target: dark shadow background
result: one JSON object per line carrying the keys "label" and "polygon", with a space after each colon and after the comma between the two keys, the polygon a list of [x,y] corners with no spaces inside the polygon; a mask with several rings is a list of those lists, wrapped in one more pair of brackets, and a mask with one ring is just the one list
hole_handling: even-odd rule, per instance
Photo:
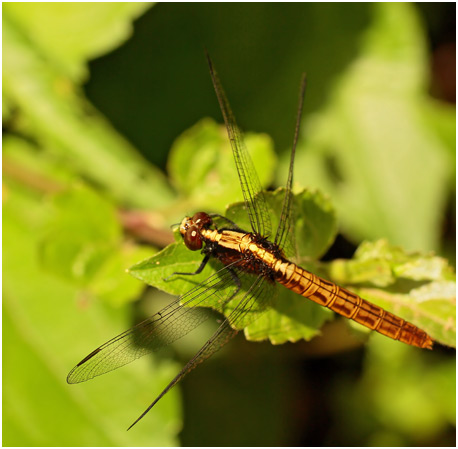
{"label": "dark shadow background", "polygon": [[[89,64],[91,77],[85,87],[90,101],[110,120],[114,127],[136,146],[150,161],[165,170],[169,148],[176,137],[203,117],[210,116],[221,122],[221,116],[210,80],[203,48],[207,48],[214,60],[240,126],[245,130],[270,133],[279,153],[289,148],[292,139],[300,74],[307,70],[309,83],[304,114],[310,114],[324,103],[331,85],[358,51],[359,38],[371,21],[371,4],[212,4],[168,4],[156,5],[136,22],[133,37],[117,50]],[[333,402],[333,390],[344,379],[357,381],[361,375],[365,348],[349,337],[347,347],[337,354],[310,354],[309,346],[301,343],[274,347],[267,343],[253,344],[240,337],[224,351],[224,357],[215,357],[203,364],[182,382],[185,417],[181,439],[184,446],[314,446],[365,445],[364,435],[349,434],[336,419]],[[431,94],[446,101],[455,103],[455,54],[455,3],[422,4],[416,6],[423,20],[429,42],[431,62]],[[329,258],[350,257],[354,249],[341,236],[331,250]],[[455,445],[454,428],[444,432],[440,441],[422,441],[424,445]],[[342,326],[341,319],[327,326],[334,328]],[[332,329],[324,328],[323,334],[332,334]],[[431,357],[442,355],[439,347]]]}

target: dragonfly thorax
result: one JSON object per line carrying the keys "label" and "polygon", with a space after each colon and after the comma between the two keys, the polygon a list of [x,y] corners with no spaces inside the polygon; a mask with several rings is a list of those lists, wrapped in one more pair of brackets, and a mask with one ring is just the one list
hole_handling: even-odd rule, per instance
{"label": "dragonfly thorax", "polygon": [[183,238],[185,245],[191,250],[196,251],[202,249],[203,241],[200,233],[202,229],[207,228],[212,224],[212,219],[207,213],[203,212],[197,212],[192,218],[187,216],[182,221],[180,225],[180,232]]}

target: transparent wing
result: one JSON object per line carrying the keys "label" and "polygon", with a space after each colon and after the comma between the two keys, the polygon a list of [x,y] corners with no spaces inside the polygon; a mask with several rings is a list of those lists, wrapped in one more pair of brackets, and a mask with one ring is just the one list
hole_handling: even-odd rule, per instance
{"label": "transparent wing", "polygon": [[[216,352],[236,334],[238,329],[245,327],[259,317],[265,311],[268,304],[274,295],[275,286],[260,275],[255,280],[247,291],[243,293],[242,298],[234,309],[212,336],[199,351],[185,366],[152,403],[129,428],[133,427],[136,423],[142,419],[156,403],[188,373],[198,365]],[[245,280],[249,279],[246,276]]]}
{"label": "transparent wing", "polygon": [[295,209],[293,204],[294,200],[294,196],[291,190],[285,190],[285,196],[284,196],[282,208],[287,207],[289,208],[289,212],[281,215],[278,227],[277,228],[278,242],[277,244],[287,259],[293,262],[297,262],[297,250],[295,232],[296,234],[295,223]]}
{"label": "transparent wing", "polygon": [[242,190],[250,221],[253,231],[257,234],[264,237],[269,237],[271,233],[271,224],[266,202],[259,179],[253,164],[245,146],[242,134],[236,123],[235,119],[224,91],[211,59],[207,52],[207,57],[211,76],[214,87],[223,116],[231,145],[241,185]]}
{"label": "transparent wing", "polygon": [[304,73],[302,76],[299,99],[299,103],[292,149],[288,175],[288,179],[286,185],[280,221],[276,233],[274,243],[284,250],[285,254],[288,258],[294,257],[296,253],[296,247],[294,227],[294,215],[292,186],[293,180],[294,164],[296,148],[299,135],[306,85],[306,77]]}
{"label": "transparent wing", "polygon": [[197,307],[213,296],[217,296],[220,301],[226,301],[237,292],[239,288],[234,281],[234,270],[239,262],[237,261],[232,264],[224,267],[204,281],[154,315],[105,343],[91,353],[76,365],[70,372],[66,381],[71,384],[83,382],[123,366],[147,354],[158,350],[186,335],[210,317],[206,308]]}

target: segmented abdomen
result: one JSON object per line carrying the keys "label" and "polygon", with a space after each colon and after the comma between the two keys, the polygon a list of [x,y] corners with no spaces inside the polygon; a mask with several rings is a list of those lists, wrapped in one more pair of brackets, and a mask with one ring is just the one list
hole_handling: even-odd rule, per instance
{"label": "segmented abdomen", "polygon": [[313,274],[292,263],[284,262],[277,272],[277,281],[293,291],[323,306],[327,307],[345,317],[353,320],[367,327],[393,339],[418,347],[432,349],[433,341],[423,330],[395,315],[365,300],[353,293]]}

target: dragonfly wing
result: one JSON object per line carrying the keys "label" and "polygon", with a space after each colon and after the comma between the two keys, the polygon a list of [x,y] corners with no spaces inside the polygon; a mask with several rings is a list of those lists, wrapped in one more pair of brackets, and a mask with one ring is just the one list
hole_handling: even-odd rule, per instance
{"label": "dragonfly wing", "polygon": [[[277,244],[282,250],[285,257],[291,261],[296,261],[297,255],[297,250],[295,232],[296,234],[295,223],[295,208],[293,207],[294,197],[292,191],[287,189],[283,200],[282,212],[277,230],[276,239]],[[287,210],[289,212],[283,212]]]}
{"label": "dragonfly wing", "polygon": [[161,393],[136,420],[129,428],[133,427],[137,422],[141,420],[162,397],[180,381],[193,369],[216,352],[232,338],[236,335],[238,329],[246,326],[258,318],[265,310],[268,303],[272,297],[272,292],[274,285],[268,282],[264,277],[260,275],[252,283],[248,291],[244,292],[242,299],[230,314],[223,322],[213,335],[204,345],[195,356],[191,359]]}
{"label": "dragonfly wing", "polygon": [[294,199],[292,189],[295,154],[299,135],[306,85],[306,77],[304,73],[302,76],[297,117],[294,136],[286,188],[279,225],[277,229],[274,242],[281,248],[283,248],[286,256],[291,257],[295,256],[296,252],[296,245],[294,235],[294,230],[293,203]]}
{"label": "dragonfly wing", "polygon": [[237,333],[237,331],[233,329],[227,324],[227,320],[225,320],[212,337],[190,361],[186,365],[161,393],[135,421],[128,429],[128,430],[144,417],[159,400],[184,377],[188,373],[200,363],[209,357],[219,349]]}
{"label": "dragonfly wing", "polygon": [[271,224],[266,202],[259,179],[251,159],[245,147],[243,136],[237,124],[218,76],[214,68],[210,56],[207,54],[208,63],[213,84],[223,116],[231,145],[246,206],[252,228],[255,233],[264,237],[268,237],[271,233]]}
{"label": "dragonfly wing", "polygon": [[[103,344],[86,357],[71,370],[66,381],[71,384],[83,382],[123,366],[149,353],[156,351],[186,335],[209,318],[208,310],[199,306],[214,295],[219,296],[223,290],[225,297],[219,299],[225,301],[240,290],[234,281],[234,274],[230,265],[224,267],[204,281],[154,315]],[[232,267],[236,266],[238,262],[233,262]]]}

